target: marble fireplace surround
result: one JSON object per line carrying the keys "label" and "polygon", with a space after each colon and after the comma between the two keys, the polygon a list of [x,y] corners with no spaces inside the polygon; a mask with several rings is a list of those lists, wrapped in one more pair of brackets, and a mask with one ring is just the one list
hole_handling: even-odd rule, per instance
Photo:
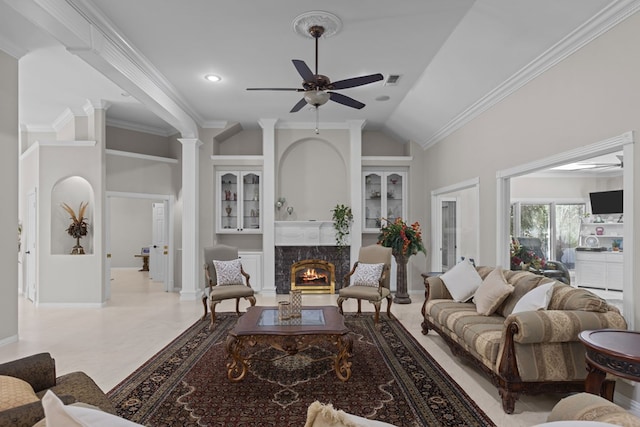
{"label": "marble fireplace surround", "polygon": [[335,243],[335,236],[332,221],[276,221],[275,226],[275,281],[277,294],[289,294],[291,284],[290,269],[293,264],[302,260],[317,259],[328,261],[334,264],[335,270],[336,291],[342,287],[343,278],[350,271],[350,246],[345,247],[339,250]]}

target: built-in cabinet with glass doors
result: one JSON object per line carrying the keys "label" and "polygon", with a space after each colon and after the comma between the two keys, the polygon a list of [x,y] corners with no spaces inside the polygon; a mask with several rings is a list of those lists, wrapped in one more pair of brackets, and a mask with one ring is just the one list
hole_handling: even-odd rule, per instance
{"label": "built-in cabinet with glass doors", "polygon": [[387,222],[394,222],[397,217],[405,218],[407,210],[407,172],[395,171],[372,170],[363,172],[363,232],[379,232],[380,228]]}
{"label": "built-in cabinet with glass doors", "polygon": [[262,233],[261,209],[261,172],[255,171],[217,171],[216,176],[216,229],[218,233]]}

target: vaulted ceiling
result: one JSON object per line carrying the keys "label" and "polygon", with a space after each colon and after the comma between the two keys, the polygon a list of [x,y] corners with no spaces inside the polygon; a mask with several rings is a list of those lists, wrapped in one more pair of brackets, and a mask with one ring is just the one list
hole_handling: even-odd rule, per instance
{"label": "vaulted ceiling", "polygon": [[[248,87],[300,88],[303,81],[290,60],[301,59],[314,69],[314,39],[296,34],[292,22],[303,13],[320,10],[338,16],[341,26],[333,36],[319,39],[318,72],[336,80],[381,72],[383,81],[339,91],[366,104],[360,111],[331,101],[319,108],[320,127],[329,127],[355,120],[366,121],[366,129],[381,130],[402,141],[413,140],[426,148],[447,135],[639,8],[636,0],[401,0],[397,1],[327,0],[320,3],[306,0],[188,0],[0,0],[0,48],[20,59],[20,123],[30,129],[41,130],[54,127],[66,113],[82,114],[86,102],[108,102],[107,118],[111,123],[166,134],[179,132],[185,135],[200,127],[226,127],[238,122],[245,129],[257,127],[260,119],[277,119],[281,126],[313,128],[317,115],[312,107],[289,113],[302,94],[291,91],[246,91]],[[216,84],[204,80],[205,74],[217,74],[222,80]],[[386,83],[390,75],[399,75],[396,85]]]}

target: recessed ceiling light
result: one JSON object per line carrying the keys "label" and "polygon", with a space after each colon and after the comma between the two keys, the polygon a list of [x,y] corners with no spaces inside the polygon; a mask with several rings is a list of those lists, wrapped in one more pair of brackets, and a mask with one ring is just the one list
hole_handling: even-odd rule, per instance
{"label": "recessed ceiling light", "polygon": [[208,74],[203,77],[208,81],[213,82],[217,82],[221,81],[221,77],[212,74]]}
{"label": "recessed ceiling light", "polygon": [[377,101],[387,101],[391,98],[390,97],[386,95],[382,95],[377,97],[374,99]]}

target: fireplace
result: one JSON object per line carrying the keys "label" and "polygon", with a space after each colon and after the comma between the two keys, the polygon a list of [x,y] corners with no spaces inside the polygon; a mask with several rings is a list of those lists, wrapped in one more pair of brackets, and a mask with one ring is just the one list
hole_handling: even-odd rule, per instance
{"label": "fireplace", "polygon": [[291,283],[291,290],[300,290],[304,293],[329,293],[333,294],[335,290],[335,268],[334,264],[328,261],[316,259],[308,259],[293,263],[290,270]]}

